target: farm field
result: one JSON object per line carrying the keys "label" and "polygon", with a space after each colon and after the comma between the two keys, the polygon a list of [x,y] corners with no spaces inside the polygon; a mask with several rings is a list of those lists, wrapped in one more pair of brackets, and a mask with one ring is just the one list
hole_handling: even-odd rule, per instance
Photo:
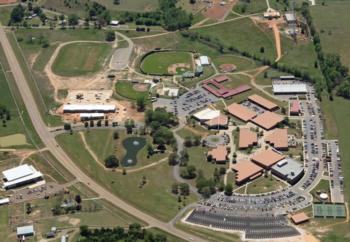
{"label": "farm field", "polygon": [[53,64],[52,69],[55,74],[68,77],[79,76],[87,75],[95,73],[102,69],[111,51],[111,46],[107,44],[95,43],[75,43],[73,44],[69,44],[63,47],[62,48],[59,53]]}
{"label": "farm field", "polygon": [[[167,51],[163,52],[156,52],[150,54],[144,58],[141,64],[141,68],[143,72],[156,75],[173,74],[178,73],[176,74],[181,74],[186,71],[192,71],[193,67],[192,66],[192,58],[191,53],[185,52],[178,52],[172,51],[170,52]],[[170,71],[172,65],[183,65],[183,67],[174,68],[174,70]]]}
{"label": "farm field", "polygon": [[118,80],[115,86],[116,93],[121,96],[131,100],[136,100],[139,98],[147,98],[148,95],[148,91],[140,91],[136,90],[135,91],[134,84],[128,81],[124,81]]}
{"label": "farm field", "polygon": [[310,10],[313,20],[315,26],[320,36],[323,49],[325,53],[335,53],[339,54],[344,65],[350,68],[350,54],[348,42],[350,38],[350,29],[348,25],[350,21],[350,17],[349,13],[350,9],[350,1],[327,1],[325,6],[319,5],[313,6]]}
{"label": "farm field", "polygon": [[[98,182],[110,190],[129,203],[154,216],[164,221],[168,221],[176,214],[181,203],[178,203],[177,198],[170,193],[170,189],[173,182],[176,182],[172,177],[172,170],[166,162],[153,167],[150,169],[146,169],[140,172],[130,173],[126,175],[122,175],[121,173],[107,172],[102,169],[90,155],[87,153],[77,132],[72,135],[63,134],[56,137],[57,140],[67,153],[85,173],[92,177]],[[187,205],[197,199],[191,194],[186,200]],[[146,177],[147,183],[141,188],[138,186],[144,177]]]}
{"label": "farm field", "polygon": [[[227,48],[231,46],[236,48],[241,51],[245,51],[256,56],[266,58],[272,60],[276,58],[275,49],[274,38],[271,30],[258,28],[249,18],[245,18],[234,21],[227,22],[219,25],[221,27],[216,26],[212,26],[200,28],[191,31],[196,32],[204,36],[210,37],[212,40],[217,39]],[[260,48],[264,46],[264,53],[261,53]]]}

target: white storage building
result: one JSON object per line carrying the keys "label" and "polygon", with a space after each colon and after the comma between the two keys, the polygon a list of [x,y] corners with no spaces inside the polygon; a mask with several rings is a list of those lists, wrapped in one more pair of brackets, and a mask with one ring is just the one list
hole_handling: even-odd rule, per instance
{"label": "white storage building", "polygon": [[205,66],[210,65],[210,62],[208,56],[200,56],[199,58],[201,66]]}
{"label": "white storage building", "polygon": [[80,113],[80,118],[82,121],[87,120],[103,119],[105,114],[103,113]]}
{"label": "white storage building", "polygon": [[3,171],[3,181],[4,179],[3,187],[4,189],[8,189],[20,186],[26,184],[35,182],[40,180],[43,178],[43,174],[35,169],[33,166],[26,164],[7,170]]}
{"label": "white storage building", "polygon": [[278,84],[273,84],[273,90],[274,94],[306,94],[307,92],[307,85],[302,83],[294,83],[296,84],[291,83],[285,84],[287,83],[280,83]]}
{"label": "white storage building", "polygon": [[65,104],[63,107],[63,112],[66,113],[106,113],[115,112],[116,110],[116,105],[106,104]]}
{"label": "white storage building", "polygon": [[35,231],[34,233],[34,226],[32,225],[26,225],[28,226],[17,227],[17,236],[19,237],[23,237],[30,236],[34,235]]}

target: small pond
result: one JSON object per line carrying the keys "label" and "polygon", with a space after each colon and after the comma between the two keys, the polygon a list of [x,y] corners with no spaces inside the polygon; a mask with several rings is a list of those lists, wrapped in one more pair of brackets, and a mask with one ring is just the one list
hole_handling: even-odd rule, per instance
{"label": "small pond", "polygon": [[137,155],[140,150],[146,145],[146,139],[141,137],[129,137],[131,138],[127,138],[123,141],[123,145],[127,152],[126,154],[122,160],[122,166],[126,167],[133,166],[137,164]]}

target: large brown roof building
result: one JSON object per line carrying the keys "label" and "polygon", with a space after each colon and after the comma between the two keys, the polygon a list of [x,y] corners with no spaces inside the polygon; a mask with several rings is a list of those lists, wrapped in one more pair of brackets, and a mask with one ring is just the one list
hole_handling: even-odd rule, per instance
{"label": "large brown roof building", "polygon": [[229,104],[228,109],[227,107],[229,113],[234,116],[245,122],[247,122],[255,117],[256,117],[257,114],[253,111],[246,107],[242,105],[236,104],[238,103],[234,103],[230,105]]}
{"label": "large brown roof building", "polygon": [[217,163],[225,163],[227,161],[227,157],[228,153],[226,146],[222,145],[220,145],[215,148],[211,150],[207,153],[208,156],[211,155],[214,162],[215,161]]}
{"label": "large brown roof building", "polygon": [[250,96],[249,95],[248,100],[270,111],[272,111],[278,109],[278,105],[277,105],[269,100],[260,96],[256,94],[254,94]]}
{"label": "large brown roof building", "polygon": [[240,129],[239,138],[239,148],[241,149],[245,149],[251,147],[255,145],[257,145],[258,140],[257,135],[257,133],[252,131],[248,128],[242,128]]}
{"label": "large brown roof building", "polygon": [[269,149],[253,154],[255,155],[251,156],[251,160],[260,166],[266,169],[268,169],[279,161],[285,158],[284,157],[284,156],[271,149]]}
{"label": "large brown roof building", "polygon": [[233,165],[232,168],[236,173],[236,178],[235,176],[236,184],[239,185],[252,180],[258,177],[262,174],[263,169],[259,166],[250,161],[239,161],[238,163]]}
{"label": "large brown roof building", "polygon": [[288,148],[288,130],[286,129],[275,129],[270,135],[266,137],[265,141],[271,145],[276,149],[281,150],[287,150]]}
{"label": "large brown roof building", "polygon": [[284,120],[283,116],[280,115],[269,111],[265,111],[265,112],[252,119],[251,121],[257,125],[265,129],[265,130],[269,130],[273,128]]}

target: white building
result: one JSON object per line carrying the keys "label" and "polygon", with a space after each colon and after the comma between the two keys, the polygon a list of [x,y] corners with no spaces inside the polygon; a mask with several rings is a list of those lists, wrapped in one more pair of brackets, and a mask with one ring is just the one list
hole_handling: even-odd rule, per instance
{"label": "white building", "polygon": [[205,121],[210,120],[216,118],[220,116],[220,112],[219,110],[215,110],[208,108],[205,109],[198,112],[193,115],[196,119],[202,122]]}
{"label": "white building", "polygon": [[4,183],[3,184],[3,188],[6,189],[14,188],[19,186],[31,183],[33,183],[42,179],[43,178],[43,174],[35,169],[32,165],[25,164],[2,172],[3,176]]}
{"label": "white building", "polygon": [[80,113],[80,120],[82,121],[89,120],[104,119],[105,114],[103,113]]}
{"label": "white building", "polygon": [[117,20],[111,20],[110,23],[111,26],[118,26],[119,25],[119,21]]}
{"label": "white building", "polygon": [[1,199],[0,200],[0,205],[5,205],[10,203],[10,199],[8,198],[3,198]]}
{"label": "white building", "polygon": [[116,110],[116,105],[108,104],[65,104],[63,107],[63,112],[66,113],[106,113],[115,112]]}
{"label": "white building", "polygon": [[34,230],[34,226],[32,225],[26,225],[28,226],[17,227],[17,237],[21,237],[22,238],[27,236],[31,236],[35,234]]}
{"label": "white building", "polygon": [[307,92],[307,85],[302,83],[280,83],[276,84],[273,84],[273,93],[276,94],[306,94]]}
{"label": "white building", "polygon": [[208,56],[200,56],[199,58],[200,64],[201,66],[205,66],[210,65],[210,62]]}

